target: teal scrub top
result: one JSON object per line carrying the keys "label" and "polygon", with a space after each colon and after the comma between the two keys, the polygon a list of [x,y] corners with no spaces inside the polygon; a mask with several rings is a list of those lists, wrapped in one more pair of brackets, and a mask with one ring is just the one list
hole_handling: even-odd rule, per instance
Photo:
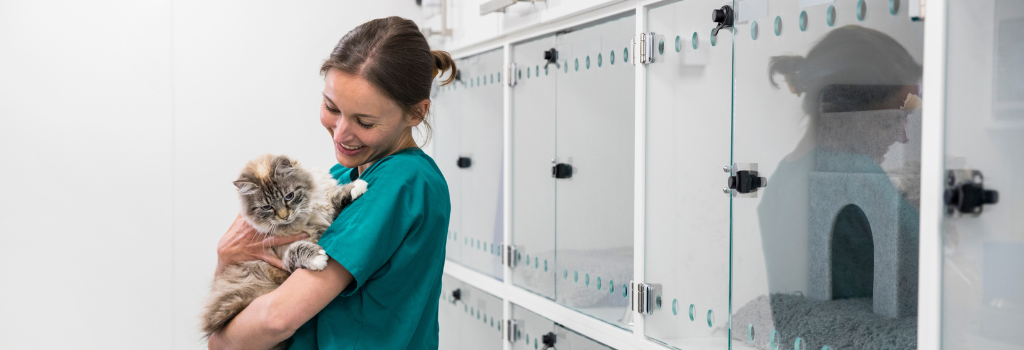
{"label": "teal scrub top", "polygon": [[318,241],[328,255],[347,269],[355,278],[344,291],[315,316],[295,332],[290,349],[437,349],[439,328],[437,316],[451,203],[446,181],[433,160],[418,148],[408,148],[377,161],[362,173],[336,164],[330,172],[341,185],[360,178],[368,182],[368,191],[344,209]]}

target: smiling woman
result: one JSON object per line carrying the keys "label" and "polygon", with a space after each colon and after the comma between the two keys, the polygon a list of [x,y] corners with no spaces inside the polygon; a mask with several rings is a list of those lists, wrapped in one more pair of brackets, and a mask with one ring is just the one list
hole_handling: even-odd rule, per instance
{"label": "smiling woman", "polygon": [[[331,169],[331,176],[341,185],[360,179],[368,183],[368,191],[344,209],[317,242],[330,258],[322,271],[296,269],[279,288],[254,300],[221,331],[210,336],[210,348],[266,349],[291,338],[290,349],[347,348],[356,349],[437,349],[438,340],[437,310],[451,202],[446,181],[433,160],[419,149],[412,136],[412,128],[423,125],[429,131],[430,89],[438,72],[453,71],[444,84],[452,83],[456,67],[447,52],[431,51],[422,33],[412,21],[395,16],[366,22],[344,36],[321,67],[325,80],[320,120],[331,135],[338,164]],[[254,231],[245,221],[236,222],[223,238],[218,252],[221,267],[253,259],[266,259],[260,246],[230,243],[251,241]]]}

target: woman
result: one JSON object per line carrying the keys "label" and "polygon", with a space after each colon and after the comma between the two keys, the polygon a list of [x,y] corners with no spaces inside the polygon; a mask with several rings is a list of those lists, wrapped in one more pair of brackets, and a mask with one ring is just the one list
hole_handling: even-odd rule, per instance
{"label": "woman", "polygon": [[[209,349],[265,349],[292,337],[291,349],[436,349],[438,345],[437,312],[450,208],[447,185],[436,164],[418,148],[412,136],[412,128],[424,123],[430,106],[429,95],[433,79],[440,72],[451,70],[454,77],[455,65],[448,53],[431,50],[414,22],[394,16],[365,23],[345,34],[321,68],[325,81],[320,120],[333,138],[338,163],[330,172],[342,184],[361,178],[369,183],[368,191],[340,214],[318,242],[331,258],[323,271],[297,270],[278,289],[255,300],[221,332],[210,337]],[[268,254],[264,246],[289,243],[301,237],[249,244],[257,233],[241,219],[237,219],[218,246],[219,268],[245,260],[261,259],[280,267],[280,261]]]}

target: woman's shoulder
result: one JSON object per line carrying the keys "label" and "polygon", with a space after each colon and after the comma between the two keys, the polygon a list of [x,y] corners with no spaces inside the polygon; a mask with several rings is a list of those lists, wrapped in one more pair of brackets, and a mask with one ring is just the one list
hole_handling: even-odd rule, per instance
{"label": "woman's shoulder", "polygon": [[383,177],[432,182],[435,181],[443,181],[443,175],[431,157],[418,148],[409,148],[391,155],[379,161],[367,170],[365,176],[368,177]]}

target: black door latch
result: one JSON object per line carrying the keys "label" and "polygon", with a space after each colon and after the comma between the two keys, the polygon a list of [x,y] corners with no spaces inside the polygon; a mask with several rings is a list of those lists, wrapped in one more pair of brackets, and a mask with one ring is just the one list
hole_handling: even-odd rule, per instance
{"label": "black door latch", "polygon": [[558,62],[557,63],[558,57],[558,53],[556,49],[555,48],[551,48],[551,49],[544,51],[544,58],[546,61],[545,68],[550,64],[555,64],[556,68],[560,68],[560,66]]}
{"label": "black door latch", "polygon": [[558,179],[571,178],[572,176],[572,165],[563,163],[559,163],[552,167],[552,176]]}
{"label": "black door latch", "polygon": [[982,174],[978,171],[972,170],[951,170],[947,171],[946,188],[943,195],[943,199],[946,206],[947,214],[951,215],[955,213],[977,215],[981,213],[984,205],[997,204],[999,197],[998,191],[992,190],[988,190],[984,189]]}
{"label": "black door latch", "polygon": [[735,175],[728,177],[728,188],[742,194],[756,192],[758,188],[767,186],[767,179],[758,176],[758,172],[751,170],[742,170],[736,171]]}
{"label": "black door latch", "polygon": [[453,302],[458,301],[461,299],[461,289],[455,289],[451,294]]}
{"label": "black door latch", "polygon": [[460,168],[468,168],[470,167],[472,162],[470,158],[466,157],[459,157],[457,161],[457,166]]}
{"label": "black door latch", "polygon": [[712,36],[717,36],[719,30],[731,27],[733,26],[734,18],[734,12],[731,6],[725,5],[718,9],[713,10],[712,17],[713,22],[717,23],[716,27],[712,31]]}
{"label": "black door latch", "polygon": [[550,349],[550,348],[555,347],[554,346],[556,342],[556,336],[553,332],[549,332],[549,333],[542,335],[542,344],[545,346],[541,349],[543,350]]}

